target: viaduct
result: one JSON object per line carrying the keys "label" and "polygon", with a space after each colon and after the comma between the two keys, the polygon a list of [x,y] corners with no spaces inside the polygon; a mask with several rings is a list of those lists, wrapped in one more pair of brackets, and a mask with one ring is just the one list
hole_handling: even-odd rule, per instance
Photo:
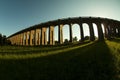
{"label": "viaduct", "polygon": [[[95,39],[93,25],[93,23],[96,24],[98,33],[98,39],[99,41],[103,41],[105,38],[108,39],[114,38],[116,37],[120,37],[120,21],[115,20],[106,18],[96,17],[73,17],[74,18],[57,19],[59,20],[50,21],[36,25],[35,25],[31,27],[27,28],[15,33],[8,37],[8,40],[10,40],[12,45],[24,45],[22,46],[27,45],[25,46],[30,45],[30,46],[35,45],[55,45],[54,36],[54,27],[57,26],[58,26],[58,40],[59,44],[63,44],[63,29],[64,25],[68,24],[69,26],[69,32],[70,42],[72,42],[73,41],[72,36],[72,25],[74,24],[78,24],[80,29],[80,34],[81,40],[79,41],[83,42],[84,41],[84,37],[83,24],[84,23],[88,24],[89,28],[90,36],[90,41],[94,41]],[[49,31],[49,39],[47,43],[47,36],[46,31],[48,27]],[[102,24],[104,27],[104,28],[103,30],[102,28]],[[104,29],[104,33],[103,32]]]}

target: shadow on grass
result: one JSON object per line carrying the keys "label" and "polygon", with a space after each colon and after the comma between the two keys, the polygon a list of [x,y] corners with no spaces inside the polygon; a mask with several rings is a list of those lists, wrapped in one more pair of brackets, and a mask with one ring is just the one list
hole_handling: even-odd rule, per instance
{"label": "shadow on grass", "polygon": [[31,59],[17,60],[0,60],[0,80],[113,80],[115,73],[114,68],[115,70],[114,61],[112,55],[111,55],[109,50],[108,47],[105,42],[97,42],[90,45],[80,48],[72,50],[67,52],[61,53],[54,55],[47,56],[38,58]]}

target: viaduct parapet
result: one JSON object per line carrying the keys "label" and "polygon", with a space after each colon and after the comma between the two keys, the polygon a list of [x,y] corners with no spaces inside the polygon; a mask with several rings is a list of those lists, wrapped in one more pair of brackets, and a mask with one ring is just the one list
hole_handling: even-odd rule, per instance
{"label": "viaduct parapet", "polygon": [[[63,44],[63,28],[65,24],[69,25],[69,32],[70,42],[73,42],[72,35],[73,34],[72,29],[72,25],[74,24],[78,24],[80,29],[80,41],[82,42],[84,41],[84,37],[83,24],[84,23],[88,24],[89,28],[90,36],[90,41],[94,41],[95,40],[95,36],[93,27],[93,23],[96,24],[98,33],[98,40],[103,42],[104,38],[109,39],[117,37],[120,37],[120,21],[115,20],[106,18],[94,17],[74,17],[74,18],[58,19],[59,20],[50,21],[36,25],[33,26],[22,30],[8,37],[8,40],[12,41],[11,42],[11,44],[20,45],[27,45],[25,46],[30,45],[30,46],[35,45],[55,45],[54,36],[54,27],[57,26],[58,26],[58,40],[59,44]],[[46,31],[48,27],[49,31],[49,36],[48,34],[49,38],[47,43],[47,36]],[[104,28],[103,30],[102,27],[102,23],[104,27]],[[104,29],[104,33],[103,32]]]}

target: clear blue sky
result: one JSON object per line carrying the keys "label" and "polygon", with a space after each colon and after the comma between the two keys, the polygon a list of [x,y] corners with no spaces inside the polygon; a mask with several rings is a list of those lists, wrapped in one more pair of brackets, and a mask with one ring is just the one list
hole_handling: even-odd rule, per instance
{"label": "clear blue sky", "polygon": [[[95,16],[111,18],[113,19],[120,20],[120,0],[0,0],[0,33],[4,34],[4,35],[8,36],[18,31],[33,25],[38,24],[42,22],[47,22],[45,21],[53,20],[61,18],[73,17],[86,16]],[[75,33],[74,36],[79,34],[80,33]],[[67,32],[67,27],[64,31],[64,34],[66,30]],[[87,30],[85,30],[86,32],[86,36],[87,34]]]}

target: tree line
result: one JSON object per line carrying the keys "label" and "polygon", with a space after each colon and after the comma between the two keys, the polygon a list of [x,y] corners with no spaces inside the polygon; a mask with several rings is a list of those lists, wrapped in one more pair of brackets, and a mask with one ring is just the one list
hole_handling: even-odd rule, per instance
{"label": "tree line", "polygon": [[7,45],[11,45],[11,42],[8,40],[7,39],[6,35],[2,35],[0,32],[0,46]]}

